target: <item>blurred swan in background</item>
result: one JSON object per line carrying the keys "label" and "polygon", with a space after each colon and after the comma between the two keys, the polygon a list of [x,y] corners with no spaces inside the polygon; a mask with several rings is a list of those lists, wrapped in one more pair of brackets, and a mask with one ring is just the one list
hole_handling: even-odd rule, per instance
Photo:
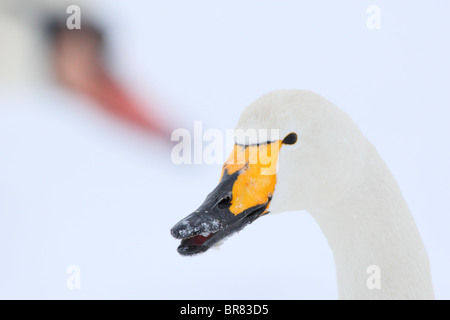
{"label": "blurred swan in background", "polygon": [[[79,1],[7,1],[0,3],[0,37],[2,44],[2,49],[0,53],[0,83],[24,87],[49,85],[56,81],[70,91],[91,101],[96,106],[119,119],[125,124],[130,124],[134,127],[164,140],[169,141],[173,129],[167,116],[162,116],[161,107],[144,102],[128,89],[126,84],[112,75],[112,71],[106,60],[105,34],[99,23],[94,23],[93,19],[89,17],[89,4]],[[79,5],[82,11],[81,28],[69,30],[66,25],[66,19],[70,16],[66,12],[67,7],[73,4]]]}

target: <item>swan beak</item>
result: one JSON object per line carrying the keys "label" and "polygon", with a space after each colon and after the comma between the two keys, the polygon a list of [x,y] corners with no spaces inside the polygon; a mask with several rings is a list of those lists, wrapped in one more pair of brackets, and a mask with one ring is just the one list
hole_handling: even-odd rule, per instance
{"label": "swan beak", "polygon": [[264,214],[268,206],[268,202],[247,209],[238,215],[233,214],[230,210],[230,205],[228,197],[236,180],[239,175],[239,172],[224,177],[219,184],[207,197],[202,205],[195,211],[185,218],[180,221],[171,229],[171,233],[174,238],[182,240],[178,248],[178,252],[182,255],[191,255],[200,253],[205,251],[227,237],[243,228],[254,221],[259,217]]}
{"label": "swan beak", "polygon": [[[236,145],[232,154],[223,169],[221,179],[218,185],[207,197],[202,205],[194,212],[179,222],[171,229],[171,233],[174,238],[182,240],[177,251],[182,255],[192,255],[206,251],[221,240],[242,229],[267,212],[275,186],[276,178],[274,170],[268,170],[275,168],[280,142],[276,141],[262,145],[246,146]],[[266,161],[261,161],[262,154],[267,154],[268,150],[270,155],[269,160],[273,158],[274,162]]]}

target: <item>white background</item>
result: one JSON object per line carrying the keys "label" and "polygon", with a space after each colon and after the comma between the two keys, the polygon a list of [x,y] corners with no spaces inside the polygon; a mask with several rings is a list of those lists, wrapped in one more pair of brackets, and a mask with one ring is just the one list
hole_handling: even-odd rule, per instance
{"label": "white background", "polygon": [[[170,149],[155,141],[151,141],[92,108],[89,102],[59,89],[37,85],[25,91],[3,88],[0,100],[0,298],[50,298],[71,299],[84,298],[167,299],[336,299],[337,290],[332,253],[314,220],[305,212],[293,212],[261,218],[243,231],[227,240],[220,250],[193,257],[181,257],[175,252],[179,242],[170,236],[169,230],[178,221],[197,208],[220,179],[220,166],[194,165],[174,166],[170,159]],[[232,129],[245,106],[266,92],[276,89],[310,89],[322,95],[347,112],[376,147],[396,178],[415,218],[429,253],[436,296],[440,299],[450,299],[450,96],[450,36],[449,1],[128,1],[92,1],[81,10],[106,25],[111,52],[110,61],[116,75],[134,91],[161,99],[177,124],[190,128],[195,120],[202,120],[204,128]],[[368,30],[366,8],[373,3],[381,8],[381,30]],[[81,271],[81,290],[68,290],[66,268],[77,264]]]}

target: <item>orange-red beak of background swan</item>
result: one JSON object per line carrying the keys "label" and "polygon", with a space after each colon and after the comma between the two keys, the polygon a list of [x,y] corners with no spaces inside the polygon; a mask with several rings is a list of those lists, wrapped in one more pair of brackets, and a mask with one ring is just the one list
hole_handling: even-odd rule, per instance
{"label": "orange-red beak of background swan", "polygon": [[268,212],[269,207],[276,184],[276,172],[279,150],[286,139],[254,145],[235,145],[233,151],[223,167],[222,174],[219,184],[206,198],[202,205],[194,212],[176,224],[171,230],[172,237],[182,240],[178,248],[178,252],[183,255],[191,255],[203,252],[221,240],[242,229],[247,225]]}

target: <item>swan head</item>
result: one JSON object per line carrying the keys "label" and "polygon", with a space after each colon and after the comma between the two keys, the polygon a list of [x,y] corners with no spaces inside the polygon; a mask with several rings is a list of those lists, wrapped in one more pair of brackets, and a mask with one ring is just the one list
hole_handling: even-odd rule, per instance
{"label": "swan head", "polygon": [[266,94],[247,107],[241,115],[235,130],[235,147],[223,167],[220,182],[197,210],[176,224],[171,230],[171,234],[182,241],[177,251],[183,255],[191,255],[206,251],[212,246],[266,214],[297,210],[311,210],[333,206],[345,195],[348,188],[354,187],[360,177],[361,151],[367,143],[352,120],[342,111],[320,96],[310,91],[298,90],[281,90]]}

